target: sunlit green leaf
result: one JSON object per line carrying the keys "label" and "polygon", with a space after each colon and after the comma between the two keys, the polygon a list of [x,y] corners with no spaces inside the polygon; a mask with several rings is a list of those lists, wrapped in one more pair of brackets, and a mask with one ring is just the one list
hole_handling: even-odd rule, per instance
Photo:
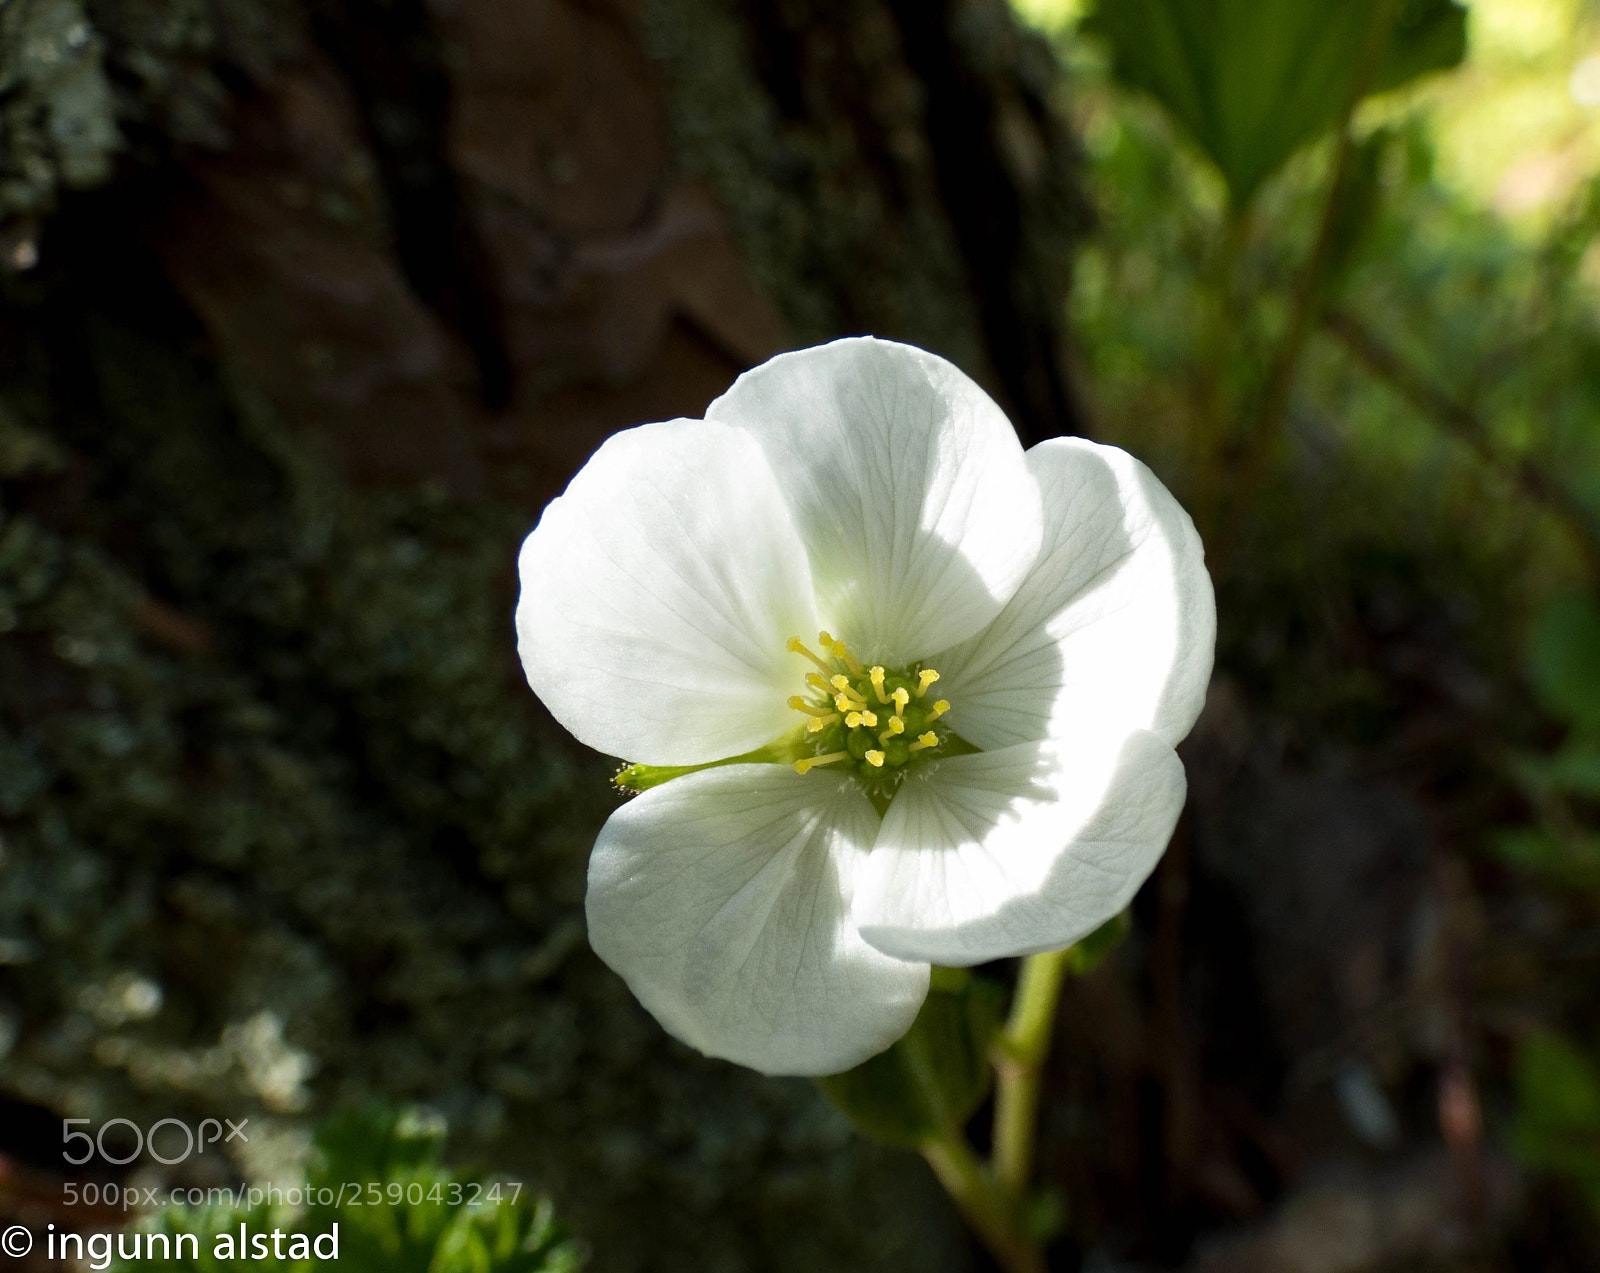
{"label": "sunlit green leaf", "polygon": [[[1222,173],[1237,207],[1243,207],[1258,186],[1299,148],[1335,124],[1355,88],[1367,31],[1377,0],[1102,0],[1083,28],[1110,44],[1115,75],[1126,84],[1150,93],[1173,113]],[[1451,0],[1406,0],[1399,7],[1382,60],[1368,81],[1369,92],[1394,88],[1421,74],[1458,65],[1465,52],[1465,12]]]}

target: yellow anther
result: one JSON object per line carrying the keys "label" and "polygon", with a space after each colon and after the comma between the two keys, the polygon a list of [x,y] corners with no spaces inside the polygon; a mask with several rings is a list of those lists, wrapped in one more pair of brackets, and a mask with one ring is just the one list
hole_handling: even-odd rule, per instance
{"label": "yellow anther", "polygon": [[931,684],[939,680],[941,675],[936,671],[931,669],[925,669],[919,673],[919,683],[915,697],[922,698]]}
{"label": "yellow anther", "polygon": [[903,687],[897,687],[890,695],[895,704],[895,717],[899,718],[908,704],[910,696],[908,691]]}
{"label": "yellow anther", "polygon": [[834,705],[840,713],[851,713],[858,707],[863,705],[860,701],[848,697],[842,693],[834,696]]}
{"label": "yellow anther", "polygon": [[918,737],[916,741],[908,746],[909,751],[916,751],[934,747],[938,745],[937,735],[932,731],[927,731]]}
{"label": "yellow anther", "polygon": [[811,769],[820,766],[834,763],[849,758],[848,752],[842,750],[816,757],[797,760],[794,767],[799,774],[804,775]]}
{"label": "yellow anther", "polygon": [[866,702],[865,698],[850,685],[848,678],[843,675],[835,675],[830,682],[834,689],[858,703],[863,706]]}
{"label": "yellow anther", "polygon": [[885,753],[879,750],[867,750],[864,755],[864,759],[873,766],[879,768],[883,766],[885,759]]}
{"label": "yellow anther", "polygon": [[799,696],[790,696],[786,704],[792,709],[816,716],[828,715],[828,710],[826,706],[814,704]]}
{"label": "yellow anther", "polygon": [[828,725],[840,719],[840,715],[836,712],[813,718],[807,722],[807,730],[811,733],[819,733]]}
{"label": "yellow anther", "polygon": [[875,666],[870,669],[869,678],[879,702],[886,705],[890,700],[884,691],[885,669],[880,666]]}
{"label": "yellow anther", "polygon": [[864,722],[863,715],[857,711],[850,711],[844,718],[846,727],[852,729],[861,726]]}
{"label": "yellow anther", "polygon": [[902,717],[896,716],[890,719],[884,732],[879,735],[879,743],[886,743],[890,737],[901,734],[905,731],[905,725]]}
{"label": "yellow anther", "polygon": [[848,728],[855,728],[860,726],[875,727],[879,721],[876,714],[868,710],[866,711],[852,711],[844,718]]}
{"label": "yellow anther", "polygon": [[805,682],[807,685],[825,692],[831,692],[831,686],[830,682],[814,672],[805,674]]}
{"label": "yellow anther", "polygon": [[931,710],[931,718],[936,719],[952,709],[948,700],[940,699],[934,704]]}
{"label": "yellow anther", "polygon": [[860,675],[863,670],[862,666],[849,651],[843,642],[831,636],[826,630],[819,633],[819,643],[837,658],[843,661],[855,675]]}
{"label": "yellow anther", "polygon": [[822,673],[829,674],[833,671],[831,667],[802,643],[797,636],[790,638],[786,644],[786,648],[791,652],[800,654],[808,659],[819,668]]}

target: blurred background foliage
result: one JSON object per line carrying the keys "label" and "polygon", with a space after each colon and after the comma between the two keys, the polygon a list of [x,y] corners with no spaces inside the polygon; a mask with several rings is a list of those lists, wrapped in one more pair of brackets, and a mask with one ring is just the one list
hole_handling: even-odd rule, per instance
{"label": "blurred background foliage", "polygon": [[[1057,1269],[1334,1272],[1600,1269],[1600,8],[1588,0],[936,0],[372,0],[8,0],[0,15],[0,1212],[63,1224],[57,1118],[252,1116],[251,1152],[179,1181],[280,1178],[316,1163],[307,1128],[340,1107],[423,1101],[450,1127],[446,1158],[488,1164],[554,1201],[602,1269],[982,1269],[976,1252],[915,1158],[863,1144],[813,1090],[708,1063],[665,1039],[582,943],[583,859],[608,803],[605,762],[570,746],[519,685],[508,624],[515,544],[545,502],[612,429],[698,411],[742,369],[787,346],[868,330],[949,355],[996,393],[1026,442],[1068,431],[1126,446],[1148,461],[1196,515],[1219,587],[1219,671],[1186,757],[1191,806],[1120,947],[1070,980],[1046,1079],[1039,1164]],[[983,1140],[982,1083],[962,1097]]]}
{"label": "blurred background foliage", "polygon": [[[1166,463],[1200,519],[1218,569],[1224,619],[1223,673],[1336,738],[1417,770],[1418,680],[1448,681],[1468,733],[1426,743],[1433,799],[1454,800],[1466,816],[1434,823],[1433,850],[1464,864],[1475,899],[1461,992],[1471,997],[1465,1054],[1491,1085],[1468,1101],[1448,1062],[1436,1082],[1436,1126],[1447,1144],[1498,1143],[1589,1215],[1560,1230],[1556,1252],[1512,1240],[1467,1262],[1594,1268],[1595,1175],[1600,1166],[1593,959],[1596,912],[1600,611],[1597,607],[1596,305],[1600,11],[1581,3],[1481,0],[1466,7],[1397,3],[1360,34],[1380,6],[1105,4],[1019,2],[1019,10],[1050,36],[1084,88],[1076,103],[1100,227],[1078,258],[1071,306],[1090,391],[1107,436]],[[1431,608],[1434,632],[1405,668],[1348,647],[1421,616],[1360,614],[1369,606],[1399,609],[1393,571]],[[1334,1080],[1349,1123],[1361,1126],[1362,1083]],[[1498,786],[1495,797],[1461,800],[1465,782]],[[1461,66],[1411,83],[1412,73]]]}

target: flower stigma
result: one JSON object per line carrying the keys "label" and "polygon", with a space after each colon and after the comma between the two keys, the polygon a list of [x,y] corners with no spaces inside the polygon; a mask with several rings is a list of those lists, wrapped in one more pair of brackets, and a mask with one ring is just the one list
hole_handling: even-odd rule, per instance
{"label": "flower stigma", "polygon": [[807,717],[801,745],[814,753],[794,761],[795,770],[803,775],[820,766],[838,766],[836,771],[849,772],[875,793],[885,793],[898,786],[907,766],[932,757],[952,736],[942,721],[952,707],[946,699],[929,700],[928,689],[941,678],[936,670],[916,667],[900,669],[863,665],[842,642],[823,630],[817,640],[826,655],[818,655],[795,636],[787,642],[788,650],[809,660],[820,671],[805,674],[806,693],[789,697],[788,706]]}

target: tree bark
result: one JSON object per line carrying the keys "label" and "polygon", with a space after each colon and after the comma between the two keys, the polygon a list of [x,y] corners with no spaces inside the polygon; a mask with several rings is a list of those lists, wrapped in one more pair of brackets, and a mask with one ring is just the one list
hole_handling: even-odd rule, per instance
{"label": "tree bark", "polygon": [[[0,328],[0,1094],[0,1156],[59,1170],[52,1118],[252,1117],[259,1128],[291,1127],[349,1099],[424,1100],[448,1115],[459,1151],[546,1188],[605,1268],[967,1269],[970,1249],[928,1178],[852,1138],[810,1091],[705,1061],[667,1039],[582,943],[584,858],[610,800],[600,762],[561,740],[519,681],[507,618],[516,541],[604,436],[643,421],[699,414],[739,371],[786,347],[859,331],[912,341],[952,357],[996,393],[1027,441],[1080,429],[1059,328],[1068,251],[1082,221],[1056,63],[994,0],[926,5],[828,0],[391,0],[387,2],[12,0],[0,22]],[[62,44],[51,76],[22,66],[22,32]]]}

